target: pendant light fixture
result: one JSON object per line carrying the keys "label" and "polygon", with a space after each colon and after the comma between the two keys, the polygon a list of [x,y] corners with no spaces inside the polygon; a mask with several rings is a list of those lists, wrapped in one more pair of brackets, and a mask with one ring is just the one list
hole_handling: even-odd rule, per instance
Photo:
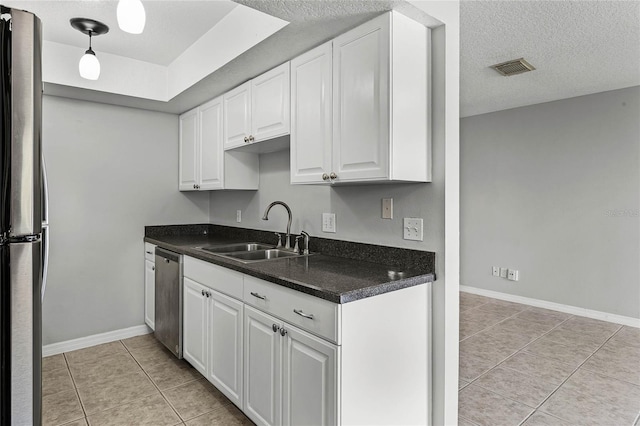
{"label": "pendant light fixture", "polygon": [[89,35],[89,48],[80,60],[79,65],[79,72],[82,78],[93,80],[98,80],[100,73],[100,64],[91,46],[91,37],[107,33],[109,30],[108,26],[98,21],[86,18],[72,18],[70,21],[72,27],[77,30],[85,34]]}
{"label": "pendant light fixture", "polygon": [[146,15],[144,7],[141,0],[119,0],[117,7],[117,19],[120,29],[126,32],[134,34],[141,34],[144,29],[146,21]]}

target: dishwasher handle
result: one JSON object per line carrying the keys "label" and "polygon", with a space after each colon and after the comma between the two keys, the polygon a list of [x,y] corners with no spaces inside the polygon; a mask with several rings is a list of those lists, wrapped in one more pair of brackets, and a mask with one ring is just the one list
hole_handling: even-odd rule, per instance
{"label": "dishwasher handle", "polygon": [[[155,256],[165,260],[167,262],[171,262],[171,261],[175,262],[180,263],[180,256],[178,253],[172,252],[162,248],[156,247],[155,252]],[[158,259],[155,260],[158,261]]]}

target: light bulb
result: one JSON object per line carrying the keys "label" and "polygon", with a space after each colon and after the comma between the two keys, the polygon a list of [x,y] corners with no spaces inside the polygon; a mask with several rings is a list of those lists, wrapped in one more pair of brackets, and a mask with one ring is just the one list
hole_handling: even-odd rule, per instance
{"label": "light bulb", "polygon": [[87,50],[80,60],[79,65],[79,72],[81,76],[86,79],[93,80],[98,80],[100,73],[100,64],[94,52],[90,49],[91,50]]}
{"label": "light bulb", "polygon": [[134,34],[141,34],[144,30],[146,19],[146,15],[144,7],[141,0],[119,0],[117,7],[117,19],[120,29],[126,32]]}

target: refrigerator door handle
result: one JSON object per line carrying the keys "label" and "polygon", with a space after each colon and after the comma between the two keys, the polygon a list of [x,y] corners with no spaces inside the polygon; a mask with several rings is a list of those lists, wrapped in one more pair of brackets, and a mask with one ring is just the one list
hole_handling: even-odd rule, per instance
{"label": "refrigerator door handle", "polygon": [[49,227],[45,225],[42,230],[43,248],[43,260],[42,277],[41,298],[41,302],[44,302],[44,300],[46,289],[48,272],[49,254],[50,238]]}

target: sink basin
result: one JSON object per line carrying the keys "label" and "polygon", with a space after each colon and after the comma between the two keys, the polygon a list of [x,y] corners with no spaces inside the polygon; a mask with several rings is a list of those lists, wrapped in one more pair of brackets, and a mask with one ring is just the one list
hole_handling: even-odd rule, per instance
{"label": "sink basin", "polygon": [[289,257],[297,257],[302,255],[289,251],[278,249],[269,249],[265,250],[261,250],[241,252],[231,253],[227,253],[223,255],[225,256],[246,263],[266,260]]}
{"label": "sink basin", "polygon": [[275,246],[266,244],[259,243],[238,243],[240,244],[235,244],[220,246],[212,246],[202,247],[199,249],[212,253],[224,253],[247,252],[251,252],[260,250],[273,249]]}

